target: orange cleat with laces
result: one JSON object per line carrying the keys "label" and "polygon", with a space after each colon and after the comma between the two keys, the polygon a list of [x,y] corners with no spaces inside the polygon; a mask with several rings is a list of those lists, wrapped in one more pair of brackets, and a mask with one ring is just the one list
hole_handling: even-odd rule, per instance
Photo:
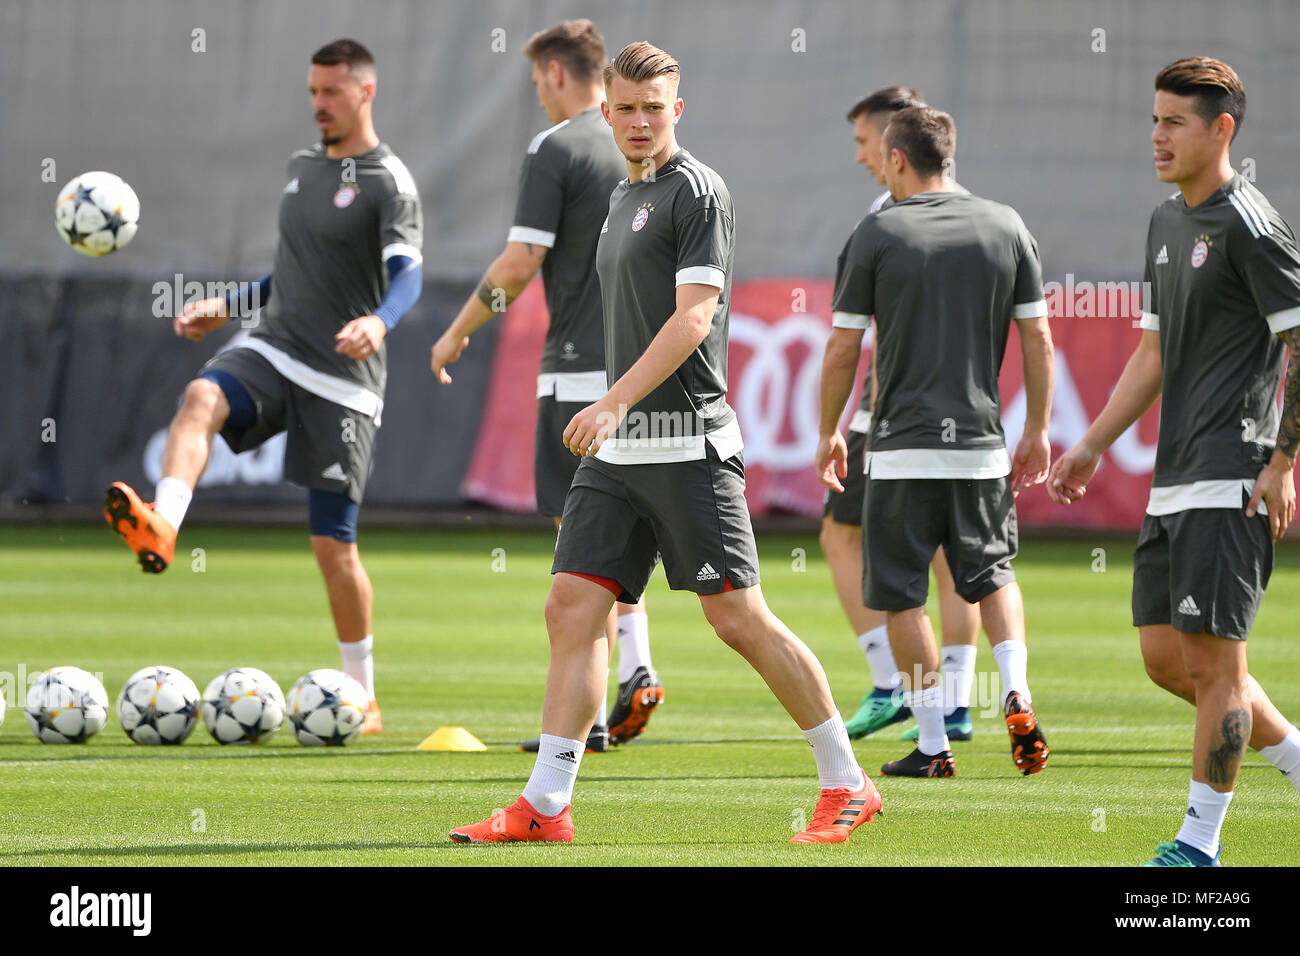
{"label": "orange cleat with laces", "polygon": [[822,789],[811,823],[791,839],[790,843],[832,843],[847,842],[852,831],[864,823],[872,823],[874,815],[882,810],[883,800],[877,789],[865,772],[861,770],[863,783],[859,789],[851,791],[847,788]]}

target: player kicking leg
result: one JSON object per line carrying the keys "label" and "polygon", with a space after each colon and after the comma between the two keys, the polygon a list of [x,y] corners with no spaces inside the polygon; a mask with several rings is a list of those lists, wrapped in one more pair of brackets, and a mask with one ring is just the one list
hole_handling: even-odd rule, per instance
{"label": "player kicking leg", "polygon": [[[371,624],[372,588],[355,546],[356,520],[369,472],[386,379],[386,335],[418,299],[421,286],[421,213],[415,182],[403,164],[375,134],[371,113],[377,80],[373,56],[359,43],[345,38],[324,46],[313,55],[308,86],[321,139],[319,145],[293,154],[280,208],[281,233],[273,273],[259,282],[254,309],[264,305],[253,333],[237,347],[219,354],[189,386],[169,432],[154,506],[147,506],[132,489],[118,481],[106,491],[105,519],[127,542],[146,572],[161,573],[172,560],[177,533],[218,431],[236,453],[256,447],[275,434],[286,432],[285,477],[308,489],[312,546],[325,582],[345,672],[360,682],[369,698],[363,733],[377,733],[383,725],[374,692]],[[188,304],[174,322],[175,334],[198,340],[228,321],[234,294]],[[337,211],[346,208],[355,230],[349,255],[329,261],[310,252],[322,232],[335,247],[344,241]],[[345,159],[366,186],[339,173]],[[365,303],[369,313],[356,316],[357,303]]]}

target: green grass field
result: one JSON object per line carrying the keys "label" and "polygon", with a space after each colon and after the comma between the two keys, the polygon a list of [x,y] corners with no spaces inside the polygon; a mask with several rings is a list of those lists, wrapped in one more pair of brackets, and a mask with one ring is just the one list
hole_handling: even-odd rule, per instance
{"label": "green grass field", "polygon": [[[0,734],[0,862],[9,865],[476,865],[525,864],[810,865],[1133,865],[1177,832],[1188,786],[1193,711],[1147,682],[1128,616],[1132,540],[1025,541],[1017,570],[1026,597],[1035,703],[1054,752],[1047,771],[1022,778],[1011,762],[1004,725],[988,711],[977,719],[975,740],[954,745],[959,776],[948,781],[879,778],[886,811],[845,846],[790,846],[786,841],[813,809],[817,787],[811,753],[792,723],[749,667],[710,633],[693,595],[669,591],[658,573],[649,592],[652,647],[668,696],[641,741],[583,761],[575,810],[577,842],[570,846],[460,846],[447,841],[448,828],[481,818],[517,797],[533,762],[514,745],[538,730],[547,653],[542,616],[553,539],[545,534],[499,531],[363,531],[362,552],[375,587],[377,684],[386,731],[339,750],[308,750],[285,728],[263,746],[223,749],[200,726],[181,748],[147,748],[130,743],[115,719],[85,746],[42,746],[31,734],[12,694],[16,677],[66,663],[101,673],[112,700],[132,671],[157,662],[181,667],[199,686],[232,665],[257,666],[286,688],[310,668],[340,666],[322,585],[302,531],[186,527],[175,565],[161,578],[142,575],[118,540],[104,527],[0,527],[0,675],[11,706]],[[865,664],[838,606],[814,536],[764,535],[759,542],[768,603],[822,658],[841,710],[851,713],[868,680]],[[1223,836],[1225,865],[1296,864],[1294,822],[1300,794],[1264,760],[1248,756]],[[1290,717],[1300,714],[1300,550],[1282,551],[1251,644],[1252,671]],[[428,753],[414,748],[440,725],[464,725],[490,746],[487,753]],[[869,774],[911,748],[897,739],[898,726],[854,745]],[[980,647],[975,703],[986,705],[998,673],[986,643]],[[1106,571],[1094,572],[1096,547],[1105,548]],[[204,549],[202,574],[190,566],[195,548]]]}

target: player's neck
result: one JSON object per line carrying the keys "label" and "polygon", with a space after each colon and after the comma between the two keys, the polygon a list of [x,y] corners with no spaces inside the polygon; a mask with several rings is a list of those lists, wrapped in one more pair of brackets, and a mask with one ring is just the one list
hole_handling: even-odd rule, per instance
{"label": "player's neck", "polygon": [[651,158],[653,162],[652,166],[647,164],[642,160],[635,161],[630,159],[626,159],[630,183],[637,183],[649,177],[673,157],[680,149],[673,135],[665,147]]}
{"label": "player's neck", "polygon": [[604,98],[603,87],[597,87],[589,91],[586,95],[576,96],[572,99],[561,104],[559,115],[547,115],[557,125],[591,109],[598,109]]}
{"label": "player's neck", "polygon": [[372,124],[368,123],[358,124],[357,129],[347,137],[327,146],[325,150],[326,157],[332,159],[341,159],[360,155],[372,151],[378,146],[380,141],[376,134]]}
{"label": "player's neck", "polygon": [[902,201],[915,195],[926,193],[942,193],[955,191],[953,179],[941,173],[936,176],[923,178],[914,176],[903,177],[900,183],[900,195],[895,197],[895,201]]}
{"label": "player's neck", "polygon": [[1188,208],[1197,206],[1204,202],[1231,180],[1235,173],[1226,151],[1218,164],[1208,164],[1194,176],[1177,184]]}

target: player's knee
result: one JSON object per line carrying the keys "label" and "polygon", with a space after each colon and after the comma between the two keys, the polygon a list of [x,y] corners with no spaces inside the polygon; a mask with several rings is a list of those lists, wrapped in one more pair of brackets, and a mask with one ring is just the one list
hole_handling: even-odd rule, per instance
{"label": "player's knee", "polygon": [[186,387],[178,417],[185,417],[197,420],[210,427],[219,427],[225,417],[228,406],[221,388],[213,381],[202,377],[189,382]]}
{"label": "player's knee", "polygon": [[819,542],[823,552],[828,558],[838,557],[848,549],[858,546],[860,542],[855,543],[854,536],[855,528],[835,521],[830,516],[826,516],[823,520],[819,537]]}
{"label": "player's knee", "polygon": [[1180,666],[1176,668],[1170,666],[1170,662],[1161,658],[1154,658],[1146,657],[1144,661],[1145,670],[1149,678],[1154,684],[1171,693],[1189,700],[1193,699],[1192,685],[1184,668]]}

